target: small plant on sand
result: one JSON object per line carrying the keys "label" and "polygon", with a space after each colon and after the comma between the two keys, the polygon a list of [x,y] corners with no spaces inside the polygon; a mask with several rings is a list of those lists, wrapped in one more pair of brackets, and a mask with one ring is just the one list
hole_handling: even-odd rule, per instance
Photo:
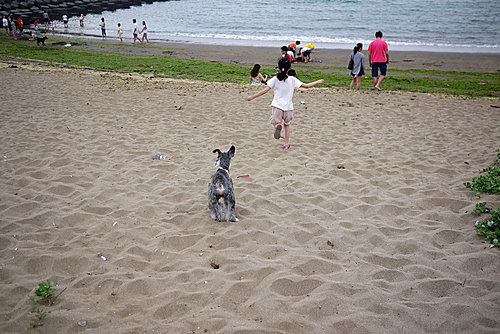
{"label": "small plant on sand", "polygon": [[36,296],[30,296],[29,299],[36,304],[32,306],[32,310],[31,312],[36,314],[36,321],[30,322],[30,327],[34,328],[42,325],[43,320],[47,314],[47,313],[43,308],[39,308],[37,305],[40,304],[49,306],[53,304],[56,297],[55,292],[53,288],[54,286],[54,282],[47,280],[46,282],[42,281],[42,282],[38,284],[38,288],[35,292]]}
{"label": "small plant on sand", "polygon": [[475,226],[476,232],[486,238],[492,244],[491,247],[500,247],[500,208],[491,211],[491,215],[486,221],[482,222],[476,221]]}
{"label": "small plant on sand", "polygon": [[46,282],[42,281],[42,282],[38,284],[38,288],[35,292],[35,293],[38,298],[38,300],[35,296],[31,296],[30,298],[33,302],[37,302],[41,304],[48,305],[48,306],[52,305],[55,297],[55,292],[53,288],[54,286],[54,282],[47,280]]}
{"label": "small plant on sand", "polygon": [[476,208],[473,212],[477,215],[481,215],[483,213],[487,213],[491,212],[492,208],[487,206],[487,204],[486,202],[476,203]]}
{"label": "small plant on sand", "polygon": [[492,166],[489,166],[480,171],[481,175],[472,178],[471,182],[465,182],[464,185],[474,191],[475,195],[480,192],[491,194],[495,194],[500,193],[500,150],[497,150],[497,157]]}

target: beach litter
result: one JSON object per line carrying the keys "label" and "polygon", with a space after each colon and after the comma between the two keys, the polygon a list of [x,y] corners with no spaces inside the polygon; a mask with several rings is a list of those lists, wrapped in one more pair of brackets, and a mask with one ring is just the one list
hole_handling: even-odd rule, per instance
{"label": "beach litter", "polygon": [[81,320],[77,322],[78,325],[82,327],[85,327],[87,325],[87,321],[83,320]]}
{"label": "beach litter", "polygon": [[112,226],[115,227],[118,223],[119,222],[115,221]]}
{"label": "beach litter", "polygon": [[108,259],[101,254],[103,253],[98,253],[97,256],[98,257],[102,259],[104,261],[106,261]]}
{"label": "beach litter", "polygon": [[166,155],[162,155],[161,153],[157,153],[157,154],[152,156],[152,159],[155,160],[165,160],[169,159],[170,160]]}
{"label": "beach litter", "polygon": [[73,45],[70,43],[68,43],[63,46],[65,47],[70,47]]}

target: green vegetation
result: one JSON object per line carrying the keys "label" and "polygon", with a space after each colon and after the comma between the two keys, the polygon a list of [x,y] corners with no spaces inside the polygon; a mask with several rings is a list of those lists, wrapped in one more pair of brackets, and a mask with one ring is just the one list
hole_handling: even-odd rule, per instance
{"label": "green vegetation", "polygon": [[483,213],[488,213],[492,211],[491,207],[488,207],[486,202],[476,203],[476,208],[473,212],[477,215],[481,215]]}
{"label": "green vegetation", "polygon": [[[475,222],[475,229],[477,233],[483,236],[492,244],[491,247],[500,247],[500,207],[495,210],[488,206],[486,202],[476,203],[475,214],[480,215],[484,213],[490,213],[490,216],[482,222],[478,221]],[[479,192],[491,194],[496,194],[500,193],[500,149],[497,152],[497,157],[492,166],[489,166],[481,171],[479,172],[484,174],[472,179],[472,182],[463,183],[466,187],[472,189],[477,196]]]}
{"label": "green vegetation", "polygon": [[56,297],[53,287],[54,287],[54,282],[47,280],[46,282],[42,281],[38,286],[38,288],[35,292],[36,296],[30,296],[29,299],[37,305],[32,306],[32,313],[36,313],[36,321],[30,322],[30,327],[34,328],[42,325],[43,320],[47,314],[47,313],[43,308],[39,308],[37,304],[48,305],[48,306],[52,305]]}
{"label": "green vegetation", "polygon": [[476,221],[475,225],[475,229],[477,233],[485,237],[493,246],[500,247],[500,207],[496,210],[491,211],[491,215],[486,221],[482,222]]}
{"label": "green vegetation", "polygon": [[[215,82],[243,83],[248,82],[249,72],[252,64],[231,64],[212,61],[206,61],[182,59],[168,56],[148,56],[104,51],[82,50],[75,47],[67,48],[60,46],[37,47],[35,41],[14,41],[2,36],[0,40],[0,55],[28,59],[39,60],[106,71],[151,74],[157,77],[181,78]],[[436,93],[474,97],[487,96],[498,96],[500,92],[500,73],[481,73],[426,70],[405,70],[391,69],[391,74],[384,82],[384,89],[428,93]],[[346,68],[311,65],[296,65],[297,75],[303,82],[308,82],[323,78],[325,82],[324,87],[346,88],[351,79]],[[104,43],[92,42],[65,38],[58,41],[62,46],[65,42],[108,45]],[[367,82],[361,86],[365,91],[371,87],[371,77],[367,76],[362,79]],[[274,66],[263,66],[261,72],[274,73]]]}
{"label": "green vegetation", "polygon": [[491,194],[495,194],[500,193],[500,150],[498,150],[497,157],[492,166],[489,166],[480,171],[481,175],[472,178],[471,182],[465,182],[464,185],[474,191],[475,195],[480,192]]}

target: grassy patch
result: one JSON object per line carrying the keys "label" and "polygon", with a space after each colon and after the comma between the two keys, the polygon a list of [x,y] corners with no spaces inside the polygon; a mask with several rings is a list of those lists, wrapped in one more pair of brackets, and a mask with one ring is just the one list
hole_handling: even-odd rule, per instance
{"label": "grassy patch", "polygon": [[[488,206],[486,202],[476,203],[475,214],[480,215],[484,213],[490,213],[489,217],[481,222],[479,220],[475,222],[475,229],[477,233],[485,237],[485,239],[491,243],[491,247],[500,247],[500,207],[495,210]],[[492,165],[480,171],[481,174],[477,177],[472,178],[471,182],[464,183],[465,187],[472,189],[477,196],[479,192],[491,194],[496,194],[500,193],[500,149],[497,152],[497,158]]]}
{"label": "grassy patch", "polygon": [[[56,63],[64,63],[68,65],[80,66],[105,71],[153,74],[158,77],[183,78],[214,82],[247,83],[249,79],[249,74],[252,64],[231,64],[212,61],[208,61],[181,59],[167,56],[147,56],[114,52],[76,49],[59,46],[37,47],[34,41],[14,41],[2,36],[0,40],[0,55],[29,59],[41,60]],[[436,93],[475,97],[500,95],[500,73],[485,73],[415,70],[405,70],[391,69],[391,74],[384,82],[384,89],[427,93]],[[337,67],[307,65],[296,65],[297,77],[304,82],[309,82],[322,78],[326,81],[324,87],[348,88],[351,78],[345,68]],[[364,76],[362,89],[367,90],[372,86],[370,76]],[[263,66],[261,71],[265,73],[274,73],[274,66]],[[67,38],[60,41],[76,42],[80,40]],[[93,44],[106,45],[105,43],[87,42]]]}

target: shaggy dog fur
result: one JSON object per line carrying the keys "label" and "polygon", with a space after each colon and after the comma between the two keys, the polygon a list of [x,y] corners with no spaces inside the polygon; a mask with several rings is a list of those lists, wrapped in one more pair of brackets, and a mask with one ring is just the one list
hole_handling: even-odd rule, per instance
{"label": "shaggy dog fur", "polygon": [[212,220],[220,221],[230,221],[234,222],[238,221],[235,215],[235,198],[232,180],[229,174],[230,162],[231,159],[234,155],[235,151],[235,147],[233,146],[226,152],[222,152],[218,149],[216,149],[212,152],[219,154],[214,165],[219,168],[212,176],[208,185],[208,207],[211,213]]}

